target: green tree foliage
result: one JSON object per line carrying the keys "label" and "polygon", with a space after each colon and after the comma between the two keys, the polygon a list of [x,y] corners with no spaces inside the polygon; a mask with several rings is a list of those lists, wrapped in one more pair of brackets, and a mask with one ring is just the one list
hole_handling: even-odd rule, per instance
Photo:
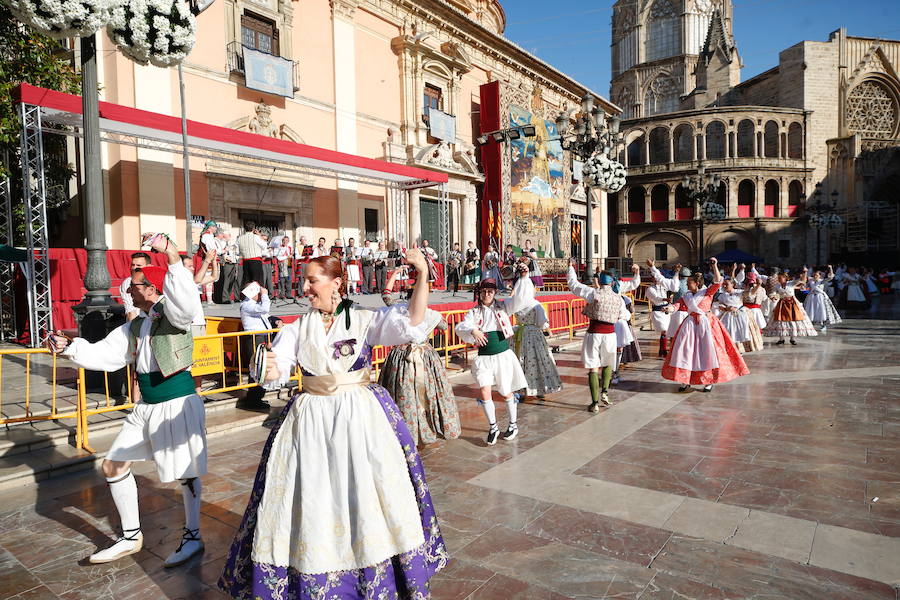
{"label": "green tree foliage", "polygon": [[[80,93],[80,75],[74,68],[64,42],[37,34],[15,19],[6,6],[0,3],[0,100],[0,179],[7,177],[11,179],[16,215],[22,215],[20,153],[20,136],[19,105],[12,99],[14,88],[21,82],[69,93]],[[65,136],[44,134],[45,177],[48,193],[48,218],[52,230],[65,221],[69,203],[67,185],[75,171],[67,160]],[[16,245],[24,245],[24,219],[16,218],[19,228],[14,241]]]}

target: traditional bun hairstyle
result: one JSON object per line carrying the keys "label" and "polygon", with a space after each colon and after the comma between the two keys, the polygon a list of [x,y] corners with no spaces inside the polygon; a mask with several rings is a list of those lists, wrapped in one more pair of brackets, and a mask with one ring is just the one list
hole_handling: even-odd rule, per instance
{"label": "traditional bun hairstyle", "polygon": [[341,283],[338,291],[342,298],[346,296],[346,289],[347,275],[341,260],[332,255],[327,256],[321,256],[311,259],[308,264],[317,264],[325,275],[332,279],[341,278]]}
{"label": "traditional bun hairstyle", "polygon": [[694,281],[699,288],[704,285],[704,278],[702,272],[696,272],[691,275],[690,279]]}

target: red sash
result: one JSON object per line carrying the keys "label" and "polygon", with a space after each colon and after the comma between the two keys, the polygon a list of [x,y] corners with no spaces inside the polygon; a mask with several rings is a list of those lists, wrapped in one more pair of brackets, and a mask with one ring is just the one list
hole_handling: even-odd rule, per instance
{"label": "red sash", "polygon": [[746,308],[753,309],[760,309],[761,305],[759,304],[745,303],[742,305]]}
{"label": "red sash", "polygon": [[615,332],[615,326],[614,324],[591,319],[589,325],[587,333],[593,333],[591,334],[600,333],[607,334]]}

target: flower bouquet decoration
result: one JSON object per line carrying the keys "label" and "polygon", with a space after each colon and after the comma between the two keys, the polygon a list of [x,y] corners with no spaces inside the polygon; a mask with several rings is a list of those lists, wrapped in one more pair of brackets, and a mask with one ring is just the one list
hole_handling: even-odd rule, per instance
{"label": "flower bouquet decoration", "polygon": [[704,220],[713,222],[721,220],[725,218],[725,207],[718,203],[711,201],[707,201],[702,204],[700,208],[700,215]]}
{"label": "flower bouquet decoration", "polygon": [[626,170],[624,165],[602,153],[598,153],[591,156],[584,164],[582,168],[582,174],[588,184],[594,187],[599,187],[608,192],[617,192],[624,187],[626,180]]}
{"label": "flower bouquet decoration", "polygon": [[150,64],[160,67],[166,67],[178,64],[190,53],[196,38],[196,21],[186,2],[179,0],[131,0],[114,8],[106,32],[124,54],[139,64]]}
{"label": "flower bouquet decoration", "polygon": [[17,19],[38,33],[57,39],[76,37],[86,37],[94,34],[108,23],[113,10],[121,4],[122,0],[2,0]]}

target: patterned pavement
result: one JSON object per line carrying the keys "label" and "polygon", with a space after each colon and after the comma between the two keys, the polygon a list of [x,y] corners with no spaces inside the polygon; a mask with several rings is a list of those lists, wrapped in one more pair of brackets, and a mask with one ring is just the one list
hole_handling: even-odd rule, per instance
{"label": "patterned pavement", "polygon": [[[466,373],[453,379],[464,427],[462,439],[432,445],[422,451],[433,497],[453,561],[432,583],[435,599],[745,599],[897,599],[900,580],[900,325],[892,303],[828,331],[828,335],[746,356],[752,374],[706,393],[674,394],[675,385],[661,380],[649,331],[642,334],[646,359],[623,372],[623,381],[610,393],[615,406],[596,415],[587,414],[588,391],[575,344],[556,355],[566,388],[542,404],[528,402],[519,408],[520,436],[513,442],[484,447],[485,419],[474,401],[474,383]],[[141,553],[108,565],[87,565],[84,559],[112,535],[114,506],[100,474],[82,473],[0,493],[0,598],[54,599],[221,598],[214,586],[247,498],[267,429],[258,428],[211,439],[210,474],[204,478],[203,530],[207,551],[185,566],[165,572],[161,560],[177,544],[182,523],[179,488],[160,484],[146,464],[137,468],[146,547]],[[505,405],[497,404],[499,423],[505,426]]]}

